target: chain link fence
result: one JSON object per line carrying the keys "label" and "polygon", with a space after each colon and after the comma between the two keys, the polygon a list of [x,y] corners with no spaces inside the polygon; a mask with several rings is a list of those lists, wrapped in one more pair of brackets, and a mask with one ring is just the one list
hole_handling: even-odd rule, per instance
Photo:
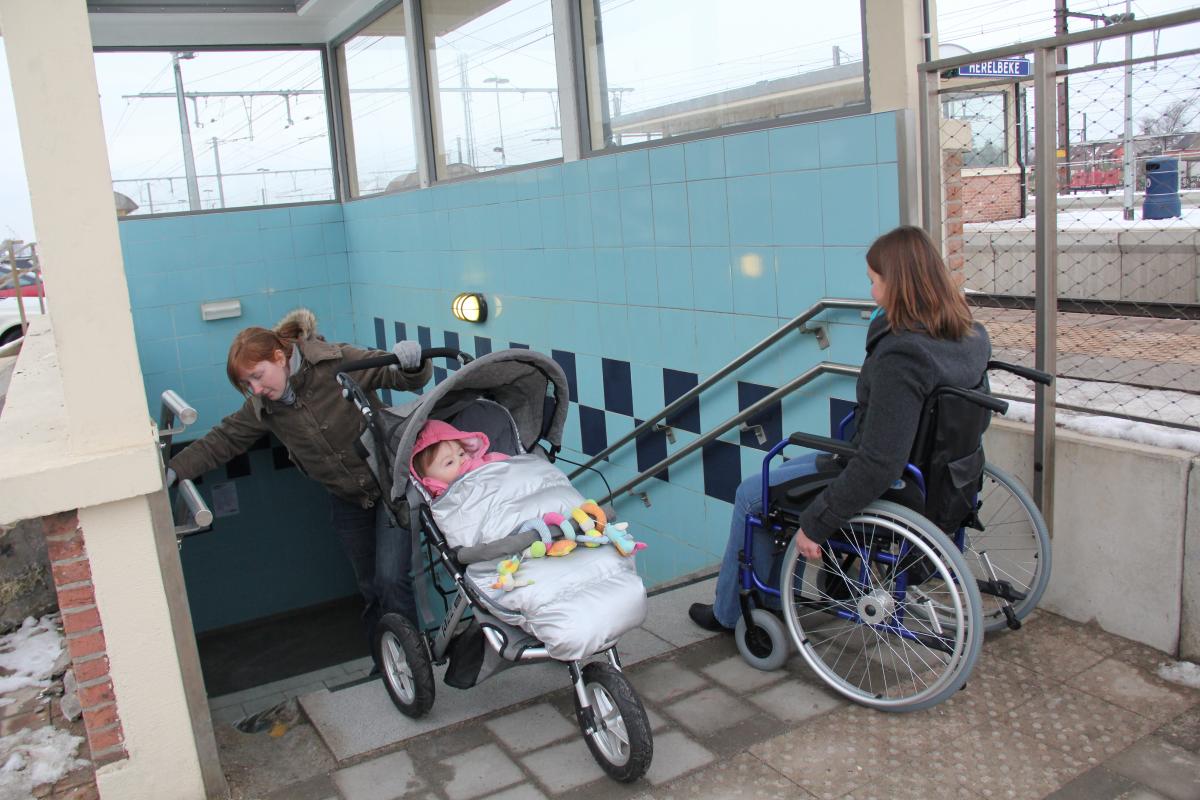
{"label": "chain link fence", "polygon": [[[928,186],[940,186],[940,224],[948,264],[961,275],[978,319],[989,329],[997,358],[1033,366],[1036,360],[1037,252],[1043,240],[1056,257],[1056,358],[1058,407],[1200,431],[1200,48],[1159,52],[1159,34],[1165,27],[1184,32],[1183,40],[1200,43],[1200,13],[1186,12],[1140,23],[1137,34],[1121,35],[1135,26],[1116,24],[1089,37],[1063,36],[1062,46],[1041,53],[1055,55],[1055,81],[1038,98],[1028,44],[989,59],[981,70],[963,66],[926,74],[927,98],[936,93],[940,174],[927,174]],[[1055,145],[1056,193],[1053,236],[1042,239],[1037,228],[1038,119],[1053,121],[1054,130],[1042,140]],[[1032,398],[1032,388],[1017,379],[993,387],[1002,394]]]}

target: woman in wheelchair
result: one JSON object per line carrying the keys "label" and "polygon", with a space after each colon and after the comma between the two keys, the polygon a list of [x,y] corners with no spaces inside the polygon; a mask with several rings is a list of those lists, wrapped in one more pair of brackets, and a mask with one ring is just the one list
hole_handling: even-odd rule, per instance
{"label": "woman in wheelchair", "polygon": [[[901,476],[914,445],[925,403],[939,387],[977,388],[984,382],[991,348],[985,328],[974,322],[962,291],[955,284],[934,244],[923,230],[905,225],[879,237],[866,253],[867,271],[877,309],[868,326],[866,354],[857,383],[854,444],[857,452],[795,518],[794,544],[805,561],[821,563],[823,543],[869,504],[883,497]],[[730,530],[712,605],[696,603],[689,610],[690,618],[705,630],[731,631],[743,616],[739,556],[744,548],[747,516],[762,514],[763,476],[754,474],[742,482],[736,493]],[[823,470],[831,456],[811,454],[784,461],[769,472],[771,487]],[[754,573],[777,579],[778,548],[771,533],[761,527],[754,531]]]}

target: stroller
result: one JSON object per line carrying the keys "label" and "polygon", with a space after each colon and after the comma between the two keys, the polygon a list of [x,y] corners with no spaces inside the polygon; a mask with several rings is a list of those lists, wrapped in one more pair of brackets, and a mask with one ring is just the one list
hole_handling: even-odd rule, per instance
{"label": "stroller", "polygon": [[[622,668],[616,649],[617,636],[640,624],[645,614],[645,590],[630,560],[609,547],[579,548],[566,557],[536,559],[536,584],[506,592],[491,584],[500,561],[531,546],[541,535],[537,530],[512,533],[511,518],[491,487],[471,488],[465,507],[471,519],[487,521],[501,535],[482,542],[473,530],[457,534],[443,504],[453,504],[455,489],[481,473],[516,469],[538,471],[551,483],[562,478],[558,491],[580,496],[552,463],[559,449],[568,409],[568,381],[557,363],[545,355],[521,348],[500,351],[475,358],[454,348],[424,349],[421,359],[454,358],[462,366],[410,404],[388,408],[374,404],[348,373],[397,363],[394,354],[346,363],[337,377],[343,394],[364,416],[368,424],[357,446],[375,475],[393,523],[412,531],[414,583],[420,627],[398,613],[384,613],[373,644],[387,692],[398,710],[415,719],[429,712],[435,698],[434,665],[449,664],[443,681],[457,688],[468,688],[515,664],[548,661],[565,662],[572,682],[577,723],[595,760],[612,779],[631,783],[646,773],[654,751],[647,713]],[[493,450],[513,458],[460,477],[438,500],[438,516],[427,490],[408,475],[414,444],[425,421],[439,419],[463,430],[484,432]],[[444,617],[439,626],[431,613],[430,595],[440,596]],[[428,572],[431,592],[419,578]]]}

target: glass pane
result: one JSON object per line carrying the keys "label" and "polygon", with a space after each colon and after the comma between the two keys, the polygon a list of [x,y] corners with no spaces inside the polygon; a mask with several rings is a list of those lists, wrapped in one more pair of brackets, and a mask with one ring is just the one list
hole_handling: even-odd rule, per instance
{"label": "glass pane", "polygon": [[[335,197],[321,56],[318,51],[228,51],[96,53],[95,58],[114,191],[126,197],[130,215],[330,200]],[[188,147],[190,141],[191,164],[185,157]],[[188,180],[189,165],[195,180]]]}
{"label": "glass pane", "polygon": [[422,5],[429,55],[438,178],[445,178],[562,157],[557,84],[550,0],[430,0]]}
{"label": "glass pane", "polygon": [[349,92],[349,108],[347,130],[354,164],[350,172],[354,178],[353,195],[358,196],[419,186],[411,107],[409,69],[406,48],[403,6],[397,6],[347,42],[343,47],[346,81]]}
{"label": "glass pane", "polygon": [[591,140],[597,149],[827,109],[860,105],[865,102],[860,3],[847,2],[803,3],[792,0],[748,0],[734,4],[725,0],[581,0]]}
{"label": "glass pane", "polygon": [[956,137],[955,145],[963,147],[963,166],[967,168],[1001,167],[1008,166],[1005,94],[1000,92],[962,92],[948,94],[943,97],[943,115],[945,119],[958,121],[966,125],[969,132],[965,131]]}

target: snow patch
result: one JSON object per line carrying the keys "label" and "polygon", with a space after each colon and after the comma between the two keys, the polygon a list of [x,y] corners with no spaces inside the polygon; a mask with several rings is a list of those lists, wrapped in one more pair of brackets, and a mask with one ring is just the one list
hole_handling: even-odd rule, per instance
{"label": "snow patch", "polygon": [[0,678],[0,694],[6,694],[21,688],[31,686],[43,688],[49,686],[54,666],[62,651],[62,640],[52,616],[44,616],[39,621],[30,616],[24,620],[21,628],[0,639],[0,668],[4,673]]}
{"label": "snow patch", "polygon": [[56,782],[73,770],[88,765],[88,762],[75,756],[78,746],[83,743],[83,738],[51,727],[44,727],[36,730],[22,729],[11,735],[0,738],[0,759],[4,760],[0,771],[0,800],[25,800],[32,797],[32,789],[37,786]]}
{"label": "snow patch", "polygon": [[1191,662],[1181,661],[1182,662],[1165,663],[1160,665],[1157,671],[1158,676],[1168,681],[1190,687],[1200,689],[1200,665]]}

